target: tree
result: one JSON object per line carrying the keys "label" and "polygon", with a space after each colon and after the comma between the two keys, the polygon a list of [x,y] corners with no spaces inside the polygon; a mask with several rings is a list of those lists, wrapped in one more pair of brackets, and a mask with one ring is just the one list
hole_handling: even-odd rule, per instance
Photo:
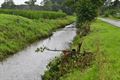
{"label": "tree", "polygon": [[62,4],[63,8],[62,6],[63,11],[67,13],[68,14],[73,14],[75,11],[75,4],[74,6],[75,0],[65,0]]}
{"label": "tree", "polygon": [[50,0],[44,0],[44,6],[46,10],[52,10],[53,4],[54,3]]}
{"label": "tree", "polygon": [[37,0],[28,0],[30,1],[25,1],[25,4],[29,5],[30,10],[31,9],[35,9],[34,8],[36,1]]}
{"label": "tree", "polygon": [[76,7],[77,21],[77,26],[79,29],[80,35],[84,36],[85,35],[90,31],[90,25],[91,23],[98,15],[99,8],[101,7],[101,4],[102,6],[105,0],[83,0],[85,1],[81,0],[77,0],[76,4],[77,6]]}
{"label": "tree", "polygon": [[15,8],[15,5],[13,0],[5,0],[3,4],[2,3],[1,8],[9,9],[14,8]]}
{"label": "tree", "polygon": [[34,6],[36,2],[36,0],[28,0],[30,1],[25,1],[25,5],[26,4],[30,6]]}
{"label": "tree", "polygon": [[[70,4],[68,3],[74,0],[43,0],[42,4],[44,4],[44,7],[48,9],[46,10],[52,10],[57,11],[61,10],[66,13],[69,14],[73,14],[74,12],[74,8],[72,6],[68,5],[66,5],[67,3]],[[72,2],[72,4],[73,4],[73,3]]]}
{"label": "tree", "polygon": [[120,7],[120,1],[119,0],[115,0],[113,4],[114,7],[116,8]]}
{"label": "tree", "polygon": [[111,6],[111,4],[112,0],[106,0],[104,6],[107,7]]}

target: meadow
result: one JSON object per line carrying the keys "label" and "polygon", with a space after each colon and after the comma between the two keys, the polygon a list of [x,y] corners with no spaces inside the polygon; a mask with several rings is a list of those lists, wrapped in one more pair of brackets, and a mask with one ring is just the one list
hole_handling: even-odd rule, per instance
{"label": "meadow", "polygon": [[[62,17],[56,16],[61,14],[54,12],[48,12],[48,15],[47,15],[47,11],[45,12],[46,14],[43,13],[39,14],[41,13],[37,14],[40,15],[39,17],[39,19],[34,17],[34,18],[32,17],[34,19],[30,19],[33,14],[33,17],[36,13],[37,12],[30,13],[26,11],[26,13],[21,12],[22,13],[19,13],[20,11],[18,12],[19,14],[19,15],[2,14],[0,14],[0,61],[1,61],[5,59],[9,56],[12,55],[26,47],[30,44],[36,41],[49,36],[52,35],[52,31],[65,26],[66,25],[71,23],[75,21],[75,17],[71,16],[66,16],[65,14],[64,18],[62,14],[61,16]],[[43,15],[43,14],[47,16],[47,17],[50,17],[48,18],[40,17],[42,15]],[[25,13],[32,14],[30,15],[28,15],[27,14]],[[55,17],[48,16],[50,15],[54,16]],[[25,15],[26,15],[28,16],[24,17],[23,17]],[[23,16],[21,15],[23,14]],[[58,18],[55,18],[56,17]]]}

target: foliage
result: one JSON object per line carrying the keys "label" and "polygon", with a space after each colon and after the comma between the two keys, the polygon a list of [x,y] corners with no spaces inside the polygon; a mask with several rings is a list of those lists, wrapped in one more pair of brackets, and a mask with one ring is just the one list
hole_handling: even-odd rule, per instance
{"label": "foliage", "polygon": [[104,17],[108,17],[110,18],[114,17],[112,18],[120,19],[120,9],[108,9],[104,11],[103,16]]}
{"label": "foliage", "polygon": [[63,55],[61,57],[57,58],[55,58],[52,62],[48,64],[48,71],[46,71],[44,77],[43,75],[43,80],[60,80],[60,78],[67,74],[72,72],[74,69],[78,69],[82,71],[83,70],[92,64],[91,63],[91,62],[94,58],[93,53],[87,52],[83,52],[85,53],[77,54],[77,53],[70,55],[67,56]]}
{"label": "foliage", "polygon": [[[43,0],[44,5],[45,9],[46,7],[48,11],[49,10],[57,11],[61,10],[66,13],[70,15],[74,13],[74,9],[71,5],[70,7],[71,3],[70,5],[66,5],[66,4],[70,4],[68,3],[74,0]],[[72,4],[73,4],[73,3],[72,2]]]}
{"label": "foliage", "polygon": [[76,7],[77,21],[77,25],[79,29],[80,27],[80,34],[84,36],[85,35],[90,31],[90,24],[98,15],[98,11],[101,6],[102,4],[103,6],[104,0],[83,0],[85,1],[81,0],[77,0],[76,4],[77,6]]}
{"label": "foliage", "polygon": [[115,0],[113,6],[113,7],[118,8],[119,7],[120,9],[120,1],[119,0]]}
{"label": "foliage", "polygon": [[42,18],[47,19],[54,19],[66,17],[66,14],[61,12],[45,11],[36,11],[28,10],[30,11],[26,10],[18,10],[4,9],[0,9],[0,13],[7,14],[17,15],[25,17],[31,19],[38,19]]}
{"label": "foliage", "polygon": [[19,16],[3,14],[0,14],[0,61],[4,59],[10,55],[14,54],[18,51],[22,49],[31,43],[35,41],[48,36],[52,34],[52,31],[60,27],[62,27],[68,24],[73,22],[75,20],[74,17],[66,17],[58,19],[50,19],[52,20],[46,19],[42,19],[42,18],[38,20],[34,20],[26,18]]}
{"label": "foliage", "polygon": [[1,6],[1,8],[6,9],[11,9],[15,7],[15,5],[13,1],[14,0],[8,0],[8,1],[3,3]]}
{"label": "foliage", "polygon": [[44,0],[44,6],[46,10],[52,10],[53,2],[50,0]]}
{"label": "foliage", "polygon": [[98,14],[98,10],[101,5],[103,5],[104,0],[96,0],[98,1],[94,0],[83,0],[85,1],[81,0],[78,0],[77,5],[77,12],[76,10],[78,18],[78,22],[81,26],[82,25],[86,22],[90,22],[95,19],[95,16],[96,18]]}
{"label": "foliage", "polygon": [[101,15],[105,17],[113,18],[120,19],[120,1],[118,0],[114,0],[116,1],[112,2],[109,0],[105,2],[107,3],[101,8]]}
{"label": "foliage", "polygon": [[36,1],[37,0],[31,0],[24,2],[30,6],[34,6]]}

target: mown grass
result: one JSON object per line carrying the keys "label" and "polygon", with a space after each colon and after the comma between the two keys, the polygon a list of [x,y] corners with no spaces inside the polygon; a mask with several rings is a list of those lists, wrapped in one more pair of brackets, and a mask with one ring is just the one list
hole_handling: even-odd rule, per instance
{"label": "mown grass", "polygon": [[[93,22],[91,29],[92,27],[91,33],[85,37],[84,38],[84,42],[82,46],[82,50],[83,48],[84,50],[94,52],[94,53],[96,57],[97,58],[93,61],[93,65],[89,66],[90,67],[86,69],[81,72],[79,69],[72,70],[74,71],[65,75],[63,76],[65,77],[61,77],[61,80],[120,80],[120,35],[119,37],[120,33],[120,28],[114,26],[107,23],[103,22],[99,20],[97,20],[94,24]],[[77,46],[77,44],[75,44],[80,42],[80,38],[78,37],[76,37],[76,38],[73,44],[74,44],[73,47]]]}
{"label": "mown grass", "polygon": [[4,14],[8,14],[17,15],[31,19],[38,19],[42,18],[47,19],[53,19],[62,18],[67,16],[65,13],[61,12],[45,11],[37,11],[33,10],[35,11],[31,10],[19,10],[5,9],[0,9],[0,13]]}
{"label": "mown grass", "polygon": [[0,61],[1,61],[11,55],[22,49],[28,45],[29,44],[35,41],[40,39],[51,35],[53,30],[58,29],[56,28],[64,27],[64,26],[73,22],[74,22],[75,18],[75,17],[68,16],[63,18],[55,19],[46,19],[40,18],[42,19],[36,20],[30,19],[19,16],[3,14],[0,14]]}

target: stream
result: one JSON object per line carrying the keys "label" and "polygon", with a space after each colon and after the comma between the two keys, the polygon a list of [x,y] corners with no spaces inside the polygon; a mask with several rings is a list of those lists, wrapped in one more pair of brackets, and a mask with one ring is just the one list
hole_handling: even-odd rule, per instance
{"label": "stream", "polygon": [[43,40],[41,40],[32,44],[23,50],[10,57],[6,60],[2,62],[0,62],[0,80],[42,80],[41,77],[42,74],[43,76],[45,69],[46,71],[46,67],[49,62],[57,56],[60,56],[61,52],[57,52],[49,51],[45,50],[42,54],[41,52],[36,53],[35,50],[40,47],[45,46],[51,49],[56,49],[61,50],[69,48],[70,44],[76,35],[76,29],[74,25],[75,24],[70,24],[72,25],[69,25],[64,28],[60,29],[55,32],[52,33],[54,34],[50,37]]}

